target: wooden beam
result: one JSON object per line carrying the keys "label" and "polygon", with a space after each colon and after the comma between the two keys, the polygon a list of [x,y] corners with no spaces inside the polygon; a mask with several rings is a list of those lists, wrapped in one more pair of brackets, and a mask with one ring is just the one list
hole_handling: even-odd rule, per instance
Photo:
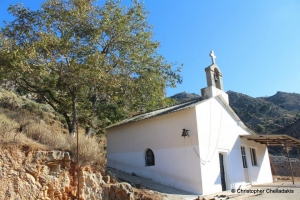
{"label": "wooden beam", "polygon": [[299,148],[297,148],[298,160],[299,164],[300,162],[300,157]]}
{"label": "wooden beam", "polygon": [[285,141],[290,139],[275,138],[273,139],[265,139],[261,138],[263,139],[257,138],[247,138],[247,140],[267,140],[265,141],[269,140],[268,141],[272,140]]}
{"label": "wooden beam", "polygon": [[272,146],[282,146],[283,144],[286,145],[295,147],[300,148],[300,140],[295,139],[291,137],[283,135],[277,135],[279,136],[274,135],[270,135],[262,136],[263,137],[252,135],[255,137],[247,136],[241,136],[241,138],[247,138],[247,140],[253,141],[262,144],[266,144]]}
{"label": "wooden beam", "polygon": [[292,175],[292,180],[294,186],[294,178],[292,166],[290,160],[288,149],[288,146],[284,146],[286,147],[286,151],[288,158],[288,160],[290,168]]}
{"label": "wooden beam", "polygon": [[262,144],[276,144],[281,146],[283,144],[281,143],[268,142],[259,142]]}

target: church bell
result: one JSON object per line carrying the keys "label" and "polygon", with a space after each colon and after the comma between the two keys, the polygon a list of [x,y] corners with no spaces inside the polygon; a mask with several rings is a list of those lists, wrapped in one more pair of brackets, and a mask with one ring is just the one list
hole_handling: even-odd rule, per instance
{"label": "church bell", "polygon": [[182,135],[180,135],[184,137],[189,136],[188,131],[190,130],[184,129],[183,128]]}
{"label": "church bell", "polygon": [[214,79],[216,83],[218,80],[218,78],[216,74],[214,74]]}

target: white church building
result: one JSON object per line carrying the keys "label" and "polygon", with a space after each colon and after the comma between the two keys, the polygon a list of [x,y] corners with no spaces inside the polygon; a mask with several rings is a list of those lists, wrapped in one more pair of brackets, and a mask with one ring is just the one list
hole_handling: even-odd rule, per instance
{"label": "white church building", "polygon": [[273,181],[270,166],[267,145],[251,140],[247,137],[255,134],[245,126],[229,105],[228,95],[223,90],[223,75],[215,62],[215,57],[212,51],[212,65],[205,68],[207,83],[207,87],[201,90],[201,98],[135,116],[108,127],[107,132],[107,166],[129,173],[134,173],[139,176],[145,177],[164,184],[199,195],[204,195],[247,186],[253,184],[269,183]]}

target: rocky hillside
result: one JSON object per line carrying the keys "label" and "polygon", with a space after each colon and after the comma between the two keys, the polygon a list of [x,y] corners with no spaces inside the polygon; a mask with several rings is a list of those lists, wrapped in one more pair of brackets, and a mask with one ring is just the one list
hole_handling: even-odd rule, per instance
{"label": "rocky hillside", "polygon": [[290,93],[282,92],[278,91],[275,95],[268,97],[259,97],[262,99],[270,102],[284,109],[285,110],[294,112],[295,114],[299,114],[300,116],[300,94],[294,93]]}
{"label": "rocky hillside", "polygon": [[201,97],[197,94],[193,93],[181,92],[183,93],[179,93],[174,95],[169,98],[171,98],[179,102],[187,101],[190,100]]}
{"label": "rocky hillside", "polygon": [[[0,199],[53,200],[57,199],[66,200],[76,199],[78,188],[78,173],[77,169],[79,169],[79,186],[80,200],[100,199],[107,200],[111,199],[122,200],[159,200],[164,198],[159,194],[153,194],[150,190],[135,188],[121,180],[117,179],[113,173],[106,169],[106,139],[105,135],[100,135],[96,137],[90,137],[84,134],[85,132],[83,128],[79,127],[79,151],[77,151],[77,144],[76,139],[68,134],[63,118],[55,112],[47,105],[38,103],[11,91],[0,87],[0,194]],[[77,165],[77,154],[79,161]]]}
{"label": "rocky hillside", "polygon": [[[277,99],[276,95],[266,98],[254,98],[244,94],[238,93],[232,91],[228,91],[230,105],[237,114],[246,125],[258,133],[273,133],[282,129],[287,126],[291,125],[298,119],[294,111],[287,110],[278,104],[273,103],[271,100]],[[289,103],[285,102],[286,107],[294,110],[296,109],[291,102],[297,105],[297,102],[292,101]],[[300,104],[300,98],[298,102]],[[285,98],[289,99],[288,97]]]}
{"label": "rocky hillside", "polygon": [[[154,200],[163,199],[160,195],[151,193],[146,190],[142,191],[133,187],[128,183],[123,182],[119,183],[113,174],[109,171],[100,170],[96,167],[91,165],[81,166],[78,170],[76,163],[73,162],[68,152],[58,151],[46,151],[17,148],[16,145],[4,148],[0,148],[0,199],[15,199],[38,200],[54,200],[58,199],[65,200],[77,199],[77,191],[79,190],[80,200],[108,200],[112,199],[117,200]],[[79,173],[79,187],[78,184],[78,171]]]}
{"label": "rocky hillside", "polygon": [[[300,138],[300,94],[292,93],[278,92],[274,95],[269,97],[262,97],[254,98],[244,94],[231,91],[228,91],[230,105],[237,114],[246,125],[247,126],[258,133],[282,133],[290,135],[296,138]],[[188,100],[199,97],[199,95],[195,94],[191,94],[184,92],[170,97],[180,102]]]}

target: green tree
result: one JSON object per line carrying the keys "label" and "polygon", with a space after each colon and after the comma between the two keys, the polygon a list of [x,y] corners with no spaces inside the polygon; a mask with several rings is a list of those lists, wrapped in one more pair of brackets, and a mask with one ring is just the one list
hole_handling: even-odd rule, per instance
{"label": "green tree", "polygon": [[144,6],[136,1],[132,1],[132,6],[128,8],[122,6],[120,1],[108,1],[102,6],[96,6],[94,0],[49,0],[42,4],[40,11],[32,11],[19,4],[8,7],[9,12],[16,18],[0,30],[0,74],[4,74],[4,78],[15,82],[17,86],[37,94],[56,111],[64,116],[70,133],[75,134],[76,124],[80,119],[83,124],[89,124],[93,121],[103,128],[112,120],[118,120],[134,110],[141,112],[150,110],[167,104],[164,91],[166,87],[175,87],[176,83],[180,83],[179,68],[174,69],[174,65],[167,62],[157,51],[160,43],[153,41],[152,27],[148,25]]}
{"label": "green tree", "polygon": [[257,124],[256,129],[257,132],[260,133],[264,133],[265,131],[265,127],[263,125],[259,124]]}

